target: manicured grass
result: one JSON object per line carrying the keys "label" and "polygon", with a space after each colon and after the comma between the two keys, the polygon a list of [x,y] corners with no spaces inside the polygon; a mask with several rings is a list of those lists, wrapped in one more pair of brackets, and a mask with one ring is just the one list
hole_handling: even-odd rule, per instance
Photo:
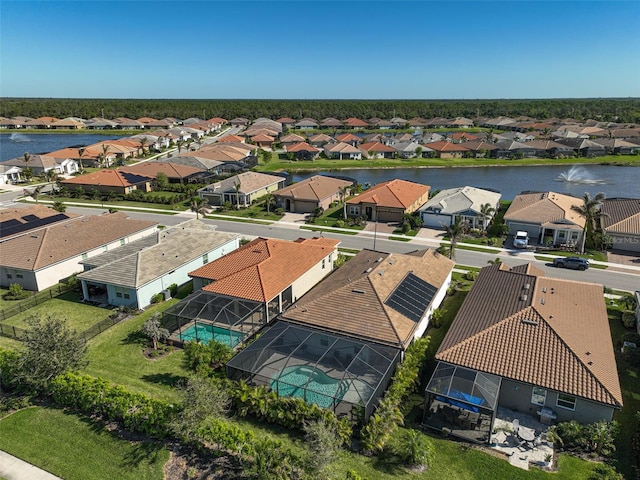
{"label": "manicured grass", "polygon": [[18,350],[22,346],[22,342],[7,337],[1,336],[0,337],[0,348],[10,350]]}
{"label": "manicured grass", "polygon": [[8,318],[3,324],[14,326],[26,329],[30,328],[26,321],[30,316],[37,316],[42,318],[48,315],[56,316],[66,319],[69,327],[79,333],[108,317],[111,312],[111,309],[100,308],[90,305],[81,303],[81,294],[74,292],[67,292],[57,297],[50,299],[14,316]]}
{"label": "manicured grass", "polygon": [[535,252],[543,255],[547,254],[550,255],[566,257],[578,257],[593,260],[607,262],[608,258],[606,252],[604,252],[593,250],[588,250],[583,254],[575,252],[560,251],[551,250],[547,251],[543,249],[542,250]]}
{"label": "manicured grass", "polygon": [[[461,245],[459,242],[456,246],[456,250],[464,250],[475,251],[485,253],[496,254],[501,253],[497,250],[495,250],[487,248],[476,247],[464,245]],[[441,244],[441,246],[448,246],[448,244]]]}
{"label": "manicured grass", "polygon": [[131,442],[122,440],[104,429],[102,425],[91,420],[66,413],[61,410],[36,407],[32,407],[11,414],[0,421],[0,449],[9,453],[67,480],[102,480],[106,479],[133,480],[147,479],[154,480],[163,479],[163,467],[169,458],[169,452],[163,444],[151,442]]}
{"label": "manicured grass", "polygon": [[402,237],[396,236],[391,236],[390,235],[389,240],[398,241],[407,242],[411,241],[411,238]]}
{"label": "manicured grass", "polygon": [[321,232],[324,231],[338,233],[346,235],[356,235],[360,232],[358,231],[350,231],[342,230],[338,232],[337,232],[332,228],[327,228],[319,226],[302,226],[298,228],[302,230],[317,231]]}
{"label": "manicured grass", "polygon": [[339,253],[354,254],[354,255],[359,253],[361,250],[356,249],[344,248],[339,247],[338,249]]}
{"label": "manicured grass", "polygon": [[[126,210],[127,207],[131,207],[156,210],[161,210],[178,213],[187,210],[189,207],[185,204],[170,205],[154,203],[129,201],[125,200],[102,200],[85,199],[66,197],[52,197],[44,196],[39,198],[39,203],[50,204],[59,201],[66,205],[81,204],[88,204],[98,206],[105,209],[112,208]],[[157,213],[165,213],[161,211]]]}
{"label": "manicured grass", "polygon": [[279,171],[298,172],[324,170],[333,170],[363,168],[367,169],[376,168],[436,167],[463,167],[486,166],[553,165],[600,164],[627,165],[640,165],[640,155],[631,155],[619,156],[611,155],[595,158],[538,159],[533,158],[513,160],[481,159],[468,158],[456,159],[425,158],[401,159],[349,160],[341,160],[319,159],[311,161],[292,161],[284,159],[272,160],[266,165],[258,165],[257,170],[262,171]]}
{"label": "manicured grass", "polygon": [[237,210],[234,209],[230,210],[216,210],[212,213],[222,216],[227,216],[242,217],[258,219],[271,220],[276,221],[281,219],[284,215],[279,215],[274,212],[275,207],[270,209],[268,214],[263,202],[258,202],[246,208],[241,208]]}
{"label": "manicured grass", "polygon": [[88,363],[83,372],[106,379],[116,384],[124,385],[131,390],[167,400],[174,401],[178,399],[178,393],[174,387],[176,383],[186,377],[187,373],[183,366],[183,351],[178,349],[166,356],[152,360],[146,359],[143,354],[143,349],[146,344],[147,340],[139,334],[142,324],[152,315],[156,312],[161,311],[178,302],[178,299],[172,299],[149,308],[144,313],[115,325],[88,342],[89,349],[87,357]]}

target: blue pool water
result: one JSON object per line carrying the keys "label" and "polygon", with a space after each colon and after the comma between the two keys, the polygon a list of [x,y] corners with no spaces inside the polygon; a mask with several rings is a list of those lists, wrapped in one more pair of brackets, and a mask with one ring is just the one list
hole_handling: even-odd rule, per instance
{"label": "blue pool water", "polygon": [[339,402],[348,390],[348,385],[340,380],[335,379],[328,376],[322,372],[305,366],[293,366],[283,369],[271,382],[271,388],[281,396],[299,397],[308,402],[313,403],[321,407],[326,408],[333,407],[334,401]]}
{"label": "blue pool water", "polygon": [[198,341],[205,344],[214,339],[215,341],[229,345],[230,347],[234,347],[242,341],[244,337],[242,333],[227,329],[207,324],[197,324],[189,327],[180,334],[181,339],[184,341]]}

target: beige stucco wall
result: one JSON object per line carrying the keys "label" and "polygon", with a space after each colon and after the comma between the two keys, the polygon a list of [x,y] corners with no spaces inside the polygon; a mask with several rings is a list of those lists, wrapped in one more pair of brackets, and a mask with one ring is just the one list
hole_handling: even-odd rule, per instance
{"label": "beige stucco wall", "polygon": [[321,261],[316,264],[292,284],[292,293],[294,302],[299,299],[333,270],[333,264],[337,257],[338,254],[337,247]]}

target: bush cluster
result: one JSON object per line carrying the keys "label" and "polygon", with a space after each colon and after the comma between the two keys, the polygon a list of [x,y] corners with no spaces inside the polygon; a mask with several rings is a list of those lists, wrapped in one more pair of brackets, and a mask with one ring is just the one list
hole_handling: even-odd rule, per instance
{"label": "bush cluster", "polygon": [[424,364],[430,339],[426,337],[418,339],[407,349],[404,360],[398,367],[392,379],[391,385],[376,411],[369,420],[368,424],[363,427],[361,434],[364,449],[369,452],[382,451],[390,438],[398,426],[403,424],[404,418],[401,407],[406,398],[418,384],[420,376],[420,369]]}
{"label": "bush cluster", "polygon": [[12,283],[9,287],[9,291],[3,297],[4,300],[11,301],[21,300],[29,297],[32,293],[29,291],[25,290],[23,286],[17,283]]}
{"label": "bush cluster", "polygon": [[616,421],[608,422],[602,421],[591,424],[583,425],[573,420],[568,422],[562,422],[550,428],[549,431],[556,444],[560,445],[564,449],[579,454],[584,454],[607,457],[615,451],[614,439],[620,429]]}

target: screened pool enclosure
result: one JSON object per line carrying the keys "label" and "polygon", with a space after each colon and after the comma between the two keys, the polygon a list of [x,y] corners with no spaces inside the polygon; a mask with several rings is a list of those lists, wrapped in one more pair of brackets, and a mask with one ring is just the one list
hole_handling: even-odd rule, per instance
{"label": "screened pool enclosure", "polygon": [[442,362],[439,361],[426,389],[425,412],[424,424],[440,431],[446,428],[453,435],[481,443],[489,441],[491,429],[494,421],[501,382],[501,377]]}
{"label": "screened pool enclosure", "polygon": [[204,343],[214,340],[235,347],[260,328],[266,323],[265,305],[259,302],[224,296],[200,290],[165,311],[162,317],[162,325],[171,332],[171,338],[174,342],[181,343],[192,341]]}
{"label": "screened pool enclosure", "polygon": [[332,409],[337,415],[345,415],[355,420],[370,416],[378,398],[382,395],[401,357],[400,350],[333,334],[281,321],[266,327],[259,338],[227,363],[227,375],[233,379],[244,379],[255,385],[264,385],[281,396],[297,397],[325,408]]}

